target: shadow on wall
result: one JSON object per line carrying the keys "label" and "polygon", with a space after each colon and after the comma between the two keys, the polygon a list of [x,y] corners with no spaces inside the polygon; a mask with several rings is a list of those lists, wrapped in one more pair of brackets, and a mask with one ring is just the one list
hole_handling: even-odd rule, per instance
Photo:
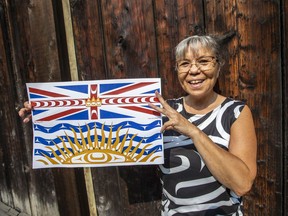
{"label": "shadow on wall", "polygon": [[156,201],[161,199],[161,193],[160,172],[157,165],[148,165],[148,166],[126,167],[119,167],[119,171],[120,177],[124,180],[127,185],[129,202],[131,204],[147,202]]}

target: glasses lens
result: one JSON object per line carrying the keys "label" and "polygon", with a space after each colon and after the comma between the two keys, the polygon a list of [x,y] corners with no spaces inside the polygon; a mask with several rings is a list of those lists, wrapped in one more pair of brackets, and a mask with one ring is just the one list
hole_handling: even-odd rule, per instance
{"label": "glasses lens", "polygon": [[190,67],[191,63],[188,61],[180,61],[178,64],[178,68],[179,72],[186,72],[190,69],[191,65]]}
{"label": "glasses lens", "polygon": [[210,57],[202,57],[196,60],[196,63],[199,69],[202,70],[208,70],[212,68],[213,66],[214,68],[214,59],[216,58],[212,57],[208,56]]}
{"label": "glasses lens", "polygon": [[[214,61],[215,57],[212,57],[208,56],[206,57],[202,57],[196,60],[195,64],[198,69],[203,70],[209,70],[213,68],[214,66]],[[194,64],[189,61],[179,61],[177,65],[178,70],[180,73],[183,72],[188,72],[192,66]]]}

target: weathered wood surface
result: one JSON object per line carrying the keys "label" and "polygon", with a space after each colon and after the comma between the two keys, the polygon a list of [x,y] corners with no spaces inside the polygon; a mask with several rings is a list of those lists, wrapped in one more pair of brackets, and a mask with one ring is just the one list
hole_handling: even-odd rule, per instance
{"label": "weathered wood surface", "polygon": [[[288,9],[287,1],[263,0],[222,0],[170,0],[70,0],[71,22],[73,28],[76,62],[79,80],[129,78],[161,77],[163,94],[165,98],[177,97],[183,94],[174,71],[174,47],[181,40],[190,35],[207,33],[221,35],[228,52],[228,59],[219,79],[219,89],[225,95],[247,100],[247,104],[251,107],[254,116],[259,146],[258,155],[258,175],[252,190],[244,199],[246,215],[285,215],[287,211],[288,186],[287,179],[288,154],[287,91],[287,40],[288,30],[286,25]],[[25,82],[56,81],[71,79],[70,71],[75,70],[69,61],[69,56],[62,5],[63,1],[49,0],[0,0],[1,12],[0,47],[0,90],[2,98],[0,102],[0,144],[0,201],[12,207],[20,209],[31,215],[58,215],[88,215],[89,211],[83,169],[55,169],[31,170],[32,143],[31,125],[23,125],[15,112],[27,98],[25,87]],[[159,215],[161,189],[155,166],[141,166],[139,167],[112,167],[91,169],[94,185],[98,216]]]}
{"label": "weathered wood surface", "polygon": [[288,23],[288,1],[282,1],[282,3],[280,6],[282,14],[283,14],[281,30],[283,37],[281,41],[282,51],[282,57],[281,64],[283,68],[282,67],[283,89],[283,94],[282,94],[284,104],[283,105],[283,128],[282,130],[284,134],[283,137],[284,139],[282,143],[283,143],[283,169],[282,176],[283,174],[283,187],[284,187],[282,191],[283,195],[283,211],[287,216],[288,208],[288,27],[287,29]]}
{"label": "weathered wood surface", "polygon": [[39,0],[31,1],[1,1],[5,18],[4,23],[7,25],[1,25],[1,30],[8,35],[2,42],[5,48],[0,50],[9,54],[8,64],[7,68],[3,68],[3,72],[5,79],[2,79],[1,88],[2,96],[1,113],[6,114],[1,117],[4,134],[1,135],[1,151],[3,163],[3,178],[8,184],[8,188],[4,191],[1,184],[1,201],[12,207],[20,209],[25,212],[32,215],[81,215],[80,207],[81,203],[78,199],[78,191],[74,170],[65,169],[43,170],[32,170],[32,139],[31,124],[27,125],[22,125],[21,120],[17,115],[16,108],[21,107],[23,103],[27,98],[25,86],[25,82],[61,81],[57,41],[57,37],[55,32],[54,13],[52,1],[43,1]]}
{"label": "weathered wood surface", "polygon": [[177,74],[175,71],[175,64],[174,49],[178,42],[186,37],[190,35],[199,34],[204,34],[204,19],[202,14],[203,8],[202,2],[197,0],[189,1],[170,1],[160,0],[155,2],[154,10],[155,12],[155,17],[157,48],[157,54],[159,69],[159,75],[162,79],[162,88],[163,94],[165,98],[173,98],[178,97],[184,93],[178,83],[178,79]]}
{"label": "weathered wood surface", "polygon": [[[282,149],[282,123],[281,104],[282,100],[281,93],[281,64],[280,29],[279,10],[280,6],[278,1],[220,1],[207,1],[206,8],[206,23],[208,32],[216,32],[222,34],[229,32],[235,32],[235,35],[228,41],[227,46],[229,53],[229,60],[220,78],[220,88],[225,95],[247,100],[247,103],[253,111],[258,140],[258,175],[252,191],[244,197],[245,209],[247,215],[281,215],[281,208],[270,208],[267,206],[281,206],[281,197],[283,188],[281,181],[282,170],[280,169]],[[267,190],[267,194],[263,195],[263,190]]]}
{"label": "weathered wood surface", "polygon": [[[153,9],[152,1],[113,1],[89,2],[81,1],[71,5],[71,10],[75,32],[76,49],[79,72],[81,79],[110,79],[143,77],[157,77],[157,68],[156,45],[154,28],[149,28],[153,25]],[[159,202],[160,197],[159,190],[159,179],[154,182],[155,178],[147,178],[147,167],[141,167],[129,168],[123,167],[110,167],[104,168],[92,169],[97,206],[99,215],[139,215],[143,214],[143,209],[146,209],[145,213],[150,215],[157,214],[159,205],[154,203]],[[154,187],[149,190],[141,185],[149,184],[158,186],[158,190],[157,201],[153,194],[155,194]],[[130,174],[136,177],[132,179],[127,178]],[[149,174],[155,176],[155,171]]]}
{"label": "weathered wood surface", "polygon": [[[11,96],[16,94],[15,89],[9,87],[14,84],[13,76],[11,73],[11,57],[7,50],[8,49],[1,49],[0,54],[1,58],[0,67],[1,72],[0,79],[0,91],[3,92],[0,103],[1,110],[0,111],[0,118],[1,124],[0,128],[1,133],[0,158],[0,186],[1,184],[0,195],[1,199],[5,200],[10,206],[21,206],[25,211],[30,212],[30,208],[27,189],[28,190],[27,182],[25,180],[25,173],[23,173],[23,168],[21,158],[23,161],[22,144],[18,138],[20,135],[19,130],[16,126],[18,121],[13,111],[16,112],[14,105],[14,101],[10,100]],[[8,48],[5,42],[8,37],[7,27],[4,20],[5,16],[4,8],[0,8],[1,23],[0,36],[0,46]],[[23,179],[20,182],[18,178]]]}
{"label": "weathered wood surface", "polygon": [[[253,111],[258,139],[258,174],[257,179],[251,192],[251,196],[247,196],[249,207],[247,210],[251,216],[255,211],[259,215],[281,215],[282,209],[282,203],[278,201],[281,200],[283,187],[282,180],[278,177],[283,175],[280,167],[281,161],[283,137],[282,134],[282,116],[281,112],[282,108],[281,81],[281,51],[280,42],[281,38],[279,18],[279,4],[277,1],[255,2],[248,2],[238,2],[239,14],[241,15],[238,20],[239,44],[239,76],[238,80],[239,84],[241,97],[247,98],[249,104]],[[279,208],[271,208],[268,206],[277,206],[278,204]],[[267,190],[263,197],[263,188]]]}

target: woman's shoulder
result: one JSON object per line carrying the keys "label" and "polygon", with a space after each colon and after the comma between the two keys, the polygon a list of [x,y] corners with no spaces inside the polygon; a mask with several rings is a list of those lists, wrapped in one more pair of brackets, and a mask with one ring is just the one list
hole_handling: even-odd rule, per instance
{"label": "woman's shoulder", "polygon": [[243,108],[246,104],[246,101],[244,100],[236,99],[231,97],[227,97],[223,100],[222,105],[222,107],[226,105],[227,107],[228,105],[234,107],[239,106],[243,106]]}
{"label": "woman's shoulder", "polygon": [[231,123],[232,123],[238,118],[246,104],[246,102],[245,100],[241,100],[230,97],[227,97],[223,102],[221,105],[221,111],[223,118],[230,119]]}

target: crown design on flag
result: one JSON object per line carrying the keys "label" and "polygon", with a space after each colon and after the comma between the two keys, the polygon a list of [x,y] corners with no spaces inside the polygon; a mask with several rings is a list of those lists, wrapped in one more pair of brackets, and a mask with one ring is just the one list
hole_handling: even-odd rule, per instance
{"label": "crown design on flag", "polygon": [[92,99],[89,98],[85,101],[86,107],[100,107],[102,104],[102,100],[99,98],[95,99],[95,97],[92,97]]}

